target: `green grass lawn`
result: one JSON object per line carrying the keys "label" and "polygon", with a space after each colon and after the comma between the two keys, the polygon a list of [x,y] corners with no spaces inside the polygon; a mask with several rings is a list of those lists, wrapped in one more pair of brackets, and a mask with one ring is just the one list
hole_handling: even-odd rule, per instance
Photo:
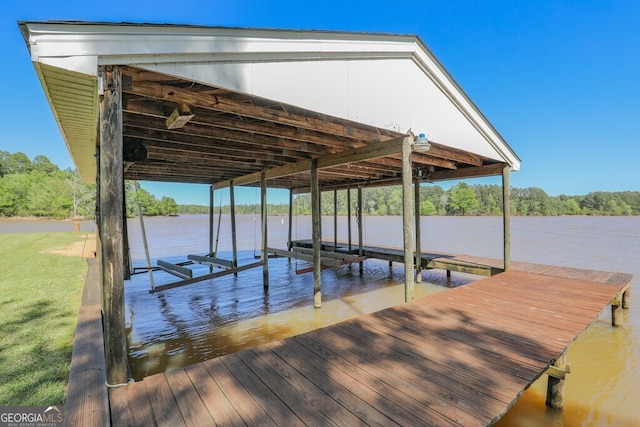
{"label": "green grass lawn", "polygon": [[52,249],[69,247],[73,242],[86,239],[86,233],[20,233],[0,234],[0,405],[64,405],[78,309],[80,305],[87,263],[81,256],[65,256],[45,252]]}

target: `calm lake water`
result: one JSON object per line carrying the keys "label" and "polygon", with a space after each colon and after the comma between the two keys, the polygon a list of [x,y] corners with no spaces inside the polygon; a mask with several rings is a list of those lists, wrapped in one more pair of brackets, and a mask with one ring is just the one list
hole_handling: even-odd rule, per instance
{"label": "calm lake water", "polygon": [[[126,282],[126,321],[131,369],[137,378],[303,332],[404,302],[402,265],[388,266],[387,262],[367,260],[362,277],[357,266],[323,270],[323,309],[313,309],[312,274],[296,274],[297,270],[308,267],[308,263],[280,258],[269,261],[270,287],[268,294],[263,292],[261,268],[152,295],[148,293],[150,280],[145,272]],[[623,327],[610,327],[610,309],[606,309],[569,349],[567,358],[572,367],[566,383],[565,409],[561,412],[545,408],[546,379],[545,375],[527,391],[497,425],[503,426],[638,426],[640,422],[640,301],[632,294],[630,310],[623,311]],[[634,275],[633,287],[640,283],[640,217],[513,217],[512,222],[512,260],[630,273]],[[502,258],[502,226],[500,217],[422,217],[422,249]],[[186,255],[208,253],[208,215],[144,219],[151,258],[178,262],[186,260]],[[365,217],[364,222],[364,244],[402,247],[401,217]],[[247,215],[238,217],[238,245],[241,265],[256,261],[261,240],[259,218]],[[424,273],[423,283],[416,286],[416,297],[448,290],[444,271],[431,270]],[[288,224],[286,217],[269,217],[269,247],[286,248]],[[139,221],[133,218],[129,223],[132,256],[137,267],[145,264]],[[230,219],[223,215],[218,249],[220,258],[231,259]],[[310,239],[310,217],[296,217],[294,221],[293,239]],[[16,223],[0,221],[0,232],[49,230]],[[322,227],[324,240],[332,240],[334,235],[333,218],[324,218]],[[154,272],[155,284],[169,283],[178,279],[164,272]],[[479,277],[453,273],[453,286],[462,285]],[[340,216],[338,223],[339,240],[347,239],[347,219]],[[357,241],[357,226],[352,221],[353,242]],[[86,222],[81,230],[91,231],[95,226]],[[199,267],[196,274],[209,272],[207,267]]]}

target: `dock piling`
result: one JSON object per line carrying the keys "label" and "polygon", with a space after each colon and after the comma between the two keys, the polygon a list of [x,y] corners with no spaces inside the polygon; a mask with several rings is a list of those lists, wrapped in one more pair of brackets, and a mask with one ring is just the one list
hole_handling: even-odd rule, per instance
{"label": "dock piling", "polygon": [[565,375],[570,372],[570,367],[567,363],[567,356],[565,350],[549,368],[547,371],[548,379],[546,401],[546,405],[555,409],[562,409],[564,404],[565,384]]}

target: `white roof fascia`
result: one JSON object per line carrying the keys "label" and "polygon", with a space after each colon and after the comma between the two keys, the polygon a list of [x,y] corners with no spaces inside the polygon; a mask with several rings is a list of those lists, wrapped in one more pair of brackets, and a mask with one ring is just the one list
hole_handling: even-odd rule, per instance
{"label": "white roof fascia", "polygon": [[421,42],[421,46],[415,50],[414,60],[417,64],[432,81],[448,96],[451,101],[460,111],[474,126],[483,136],[488,143],[494,148],[511,167],[512,170],[519,170],[521,161],[517,155],[484,116],[475,105],[455,82],[439,62]]}

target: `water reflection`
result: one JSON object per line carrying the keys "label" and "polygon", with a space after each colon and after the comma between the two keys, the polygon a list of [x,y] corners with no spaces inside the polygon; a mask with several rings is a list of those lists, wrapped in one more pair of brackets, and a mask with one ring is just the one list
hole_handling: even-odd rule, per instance
{"label": "water reflection", "polygon": [[[363,276],[356,265],[324,270],[322,276],[323,306],[321,310],[313,308],[312,281],[309,274],[296,274],[297,264],[281,258],[270,260],[270,284],[268,292],[263,291],[262,268],[241,272],[237,278],[231,275],[176,289],[155,294],[148,294],[148,278],[145,274],[137,275],[126,285],[127,315],[126,322],[129,334],[129,361],[135,379],[183,366],[308,331],[401,303],[404,299],[403,270],[400,266],[390,269],[386,262],[368,261]],[[445,287],[425,282],[415,288],[417,297],[445,290]],[[175,279],[166,272],[154,272],[156,284]],[[252,252],[240,252],[240,264],[252,262]],[[460,277],[456,283],[464,282]]]}
{"label": "water reflection", "polygon": [[[268,294],[263,292],[261,268],[153,295],[148,293],[149,285],[147,275],[138,275],[126,284],[127,323],[130,362],[136,378],[182,366],[321,327],[403,302],[404,297],[402,264],[389,269],[387,262],[366,261],[364,275],[360,276],[357,266],[323,270],[323,309],[313,309],[312,275],[295,275],[298,265],[285,259],[270,259],[270,286]],[[562,412],[545,408],[546,380],[544,376],[530,387],[497,425],[502,426],[564,426],[601,425],[634,426],[640,424],[640,369],[640,302],[632,294],[630,310],[623,312],[623,327],[610,327],[610,311],[606,309],[569,349],[568,360],[572,367],[566,383],[565,407]],[[640,257],[640,217],[600,218],[580,217],[518,218],[512,220],[512,259],[582,268],[634,273],[634,287],[640,278],[637,261]],[[501,258],[501,218],[424,217],[422,221],[423,249]],[[207,252],[208,217],[155,218],[146,224],[152,256],[178,262],[184,260],[186,254]],[[401,217],[370,217],[365,219],[365,244],[400,246],[402,237]],[[252,263],[256,242],[260,241],[259,229],[256,236],[251,216],[239,217],[240,264]],[[447,289],[447,279],[442,271],[426,271],[423,283],[416,286],[417,297]],[[269,218],[269,246],[285,248],[288,226],[286,218]],[[134,259],[144,259],[135,220],[129,224]],[[309,218],[296,219],[294,238],[308,238]],[[231,241],[220,239],[221,256],[230,260]],[[454,273],[452,285],[456,286],[472,281],[473,277]],[[165,273],[156,273],[156,284],[173,282],[176,278]],[[333,236],[333,220],[325,219],[322,226],[324,236]],[[346,218],[340,218],[338,224],[340,235],[346,235]],[[229,221],[223,217],[221,238]]]}

